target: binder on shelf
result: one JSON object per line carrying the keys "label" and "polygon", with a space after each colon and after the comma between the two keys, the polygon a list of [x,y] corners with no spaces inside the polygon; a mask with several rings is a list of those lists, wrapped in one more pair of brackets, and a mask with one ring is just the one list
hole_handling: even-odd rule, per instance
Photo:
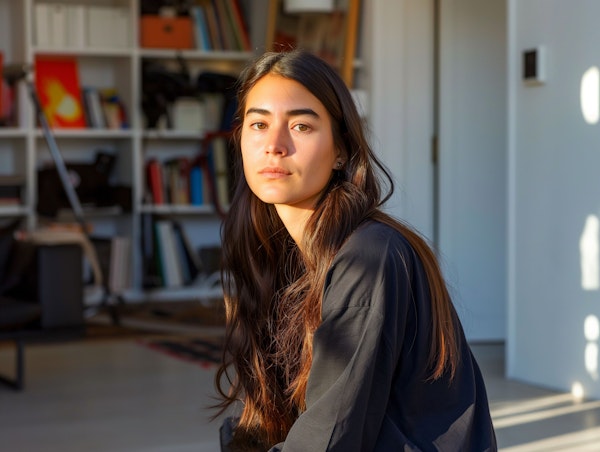
{"label": "binder on shelf", "polygon": [[68,4],[70,5],[66,5],[66,46],[70,48],[84,48],[87,46],[86,33],[86,5]]}
{"label": "binder on shelf", "polygon": [[48,42],[48,45],[55,48],[65,48],[67,45],[67,8],[65,4],[57,3],[48,3],[50,23],[50,34]]}
{"label": "binder on shelf", "polygon": [[88,46],[92,48],[110,48],[119,46],[120,43],[115,43],[116,39],[113,38],[117,32],[116,27],[113,31],[114,8],[109,6],[95,5],[89,5],[87,9],[87,38]]}
{"label": "binder on shelf", "polygon": [[36,3],[34,8],[35,30],[35,42],[37,46],[50,45],[52,34],[50,27],[50,6],[46,3]]}
{"label": "binder on shelf", "polygon": [[117,48],[126,48],[131,45],[131,41],[130,28],[131,28],[129,10],[124,7],[113,7],[111,10],[111,24],[110,33],[112,42],[111,46]]}

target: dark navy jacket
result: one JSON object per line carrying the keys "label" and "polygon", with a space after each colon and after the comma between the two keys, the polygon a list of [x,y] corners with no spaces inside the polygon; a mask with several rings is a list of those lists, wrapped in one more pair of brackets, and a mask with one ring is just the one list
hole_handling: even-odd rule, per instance
{"label": "dark navy jacket", "polygon": [[357,229],[339,251],[327,276],[322,309],[322,323],[314,335],[313,361],[306,394],[307,409],[294,424],[284,443],[274,446],[271,451],[299,452],[338,451],[496,451],[497,447],[482,376],[464,336],[460,322],[456,325],[460,333],[460,362],[453,381],[446,376],[434,381],[429,380],[430,370],[427,365],[431,327],[430,297],[424,271],[416,254],[402,235],[389,226],[371,221]]}

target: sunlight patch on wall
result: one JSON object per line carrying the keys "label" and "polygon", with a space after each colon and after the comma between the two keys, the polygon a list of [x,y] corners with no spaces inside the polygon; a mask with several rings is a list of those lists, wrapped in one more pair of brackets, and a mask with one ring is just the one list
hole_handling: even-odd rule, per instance
{"label": "sunlight patch on wall", "polygon": [[600,116],[600,72],[597,67],[593,66],[586,71],[582,77],[580,87],[580,101],[582,113],[585,121],[589,124],[593,125],[598,123]]}
{"label": "sunlight patch on wall", "polygon": [[594,380],[598,380],[598,361],[599,351],[598,340],[600,337],[600,322],[595,315],[588,315],[584,322],[584,331],[585,339],[589,342],[587,342],[584,354],[585,367],[588,373]]}
{"label": "sunlight patch on wall", "polygon": [[582,401],[585,395],[584,389],[582,384],[580,382],[576,382],[572,384],[571,393],[573,397],[576,401]]}
{"label": "sunlight patch on wall", "polygon": [[590,291],[600,289],[600,247],[599,243],[600,221],[596,215],[589,215],[586,220],[583,231],[581,235],[579,244],[580,250],[581,281],[582,289]]}

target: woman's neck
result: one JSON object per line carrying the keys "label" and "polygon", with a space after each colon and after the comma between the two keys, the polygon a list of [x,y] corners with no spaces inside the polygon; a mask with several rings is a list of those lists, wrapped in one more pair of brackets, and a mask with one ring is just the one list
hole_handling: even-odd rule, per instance
{"label": "woman's neck", "polygon": [[287,205],[275,205],[278,215],[292,238],[300,249],[302,252],[302,244],[307,221],[314,211],[313,209],[298,208]]}

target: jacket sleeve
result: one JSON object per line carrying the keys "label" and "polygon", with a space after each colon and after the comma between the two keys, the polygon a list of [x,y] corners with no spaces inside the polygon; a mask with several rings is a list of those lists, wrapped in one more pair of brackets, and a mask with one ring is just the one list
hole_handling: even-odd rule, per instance
{"label": "jacket sleeve", "polygon": [[365,451],[374,449],[385,413],[392,382],[404,336],[406,313],[410,298],[408,270],[400,253],[380,249],[367,251],[363,248],[338,256],[327,277],[323,302],[322,323],[315,333],[313,343],[313,360],[306,395],[306,410],[293,425],[284,443],[274,446],[271,451],[299,452],[312,451]]}

